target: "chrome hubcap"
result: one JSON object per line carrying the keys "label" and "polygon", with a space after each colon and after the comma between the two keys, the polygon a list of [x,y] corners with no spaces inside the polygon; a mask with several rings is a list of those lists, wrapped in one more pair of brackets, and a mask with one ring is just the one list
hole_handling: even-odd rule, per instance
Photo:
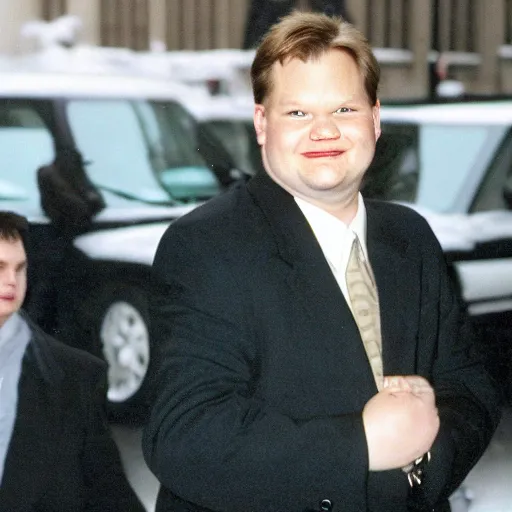
{"label": "chrome hubcap", "polygon": [[107,310],[101,326],[100,335],[104,357],[108,364],[108,379],[109,387],[107,395],[110,402],[124,402],[133,396],[139,389],[142,384],[147,372],[149,361],[149,333],[145,322],[139,311],[129,303],[120,301],[111,304]]}

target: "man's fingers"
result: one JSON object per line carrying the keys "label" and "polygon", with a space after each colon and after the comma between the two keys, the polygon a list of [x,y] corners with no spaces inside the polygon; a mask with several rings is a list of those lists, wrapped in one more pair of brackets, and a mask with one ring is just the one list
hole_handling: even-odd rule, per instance
{"label": "man's fingers", "polygon": [[383,386],[384,388],[394,392],[399,391],[412,391],[410,383],[402,376],[390,376],[384,378],[384,382]]}
{"label": "man's fingers", "polygon": [[434,392],[433,388],[427,380],[420,376],[414,375],[410,375],[406,376],[385,376],[383,386],[386,390],[394,392],[402,391],[411,392],[417,394],[421,394],[425,393],[429,394]]}
{"label": "man's fingers", "polygon": [[432,387],[428,381],[422,377],[413,375],[411,376],[405,376],[404,378],[409,384],[413,392],[426,392],[433,393],[434,391]]}

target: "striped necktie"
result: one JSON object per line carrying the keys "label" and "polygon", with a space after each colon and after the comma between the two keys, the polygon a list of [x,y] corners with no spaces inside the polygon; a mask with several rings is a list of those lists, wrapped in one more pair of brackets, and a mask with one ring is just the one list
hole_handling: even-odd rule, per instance
{"label": "striped necktie", "polygon": [[373,274],[366,260],[359,240],[356,236],[353,242],[346,272],[346,281],[354,318],[357,324],[378,389],[382,389],[383,379],[382,346],[379,303],[377,290]]}

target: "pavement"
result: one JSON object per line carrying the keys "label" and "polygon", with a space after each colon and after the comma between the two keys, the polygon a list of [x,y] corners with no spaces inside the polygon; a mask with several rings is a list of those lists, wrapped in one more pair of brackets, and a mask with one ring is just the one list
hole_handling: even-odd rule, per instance
{"label": "pavement", "polygon": [[[467,477],[460,491],[451,498],[452,512],[512,512],[512,407],[504,409],[502,420],[488,448],[480,460]],[[154,512],[156,497],[159,485],[157,480],[147,467],[143,458],[141,448],[141,438],[142,434],[140,428],[123,425],[113,425],[112,429],[114,437],[120,449],[121,456],[127,476],[132,485],[149,512]]]}
{"label": "pavement", "polygon": [[144,460],[141,447],[142,431],[140,427],[134,427],[126,425],[112,425],[112,430],[113,436],[119,448],[122,461],[127,477],[135,491],[146,508],[148,512],[154,512],[156,501],[156,497],[159,487],[158,481],[148,468]]}
{"label": "pavement", "polygon": [[502,420],[487,450],[465,480],[465,485],[470,502],[468,512],[512,512],[512,407],[508,407],[503,410]]}

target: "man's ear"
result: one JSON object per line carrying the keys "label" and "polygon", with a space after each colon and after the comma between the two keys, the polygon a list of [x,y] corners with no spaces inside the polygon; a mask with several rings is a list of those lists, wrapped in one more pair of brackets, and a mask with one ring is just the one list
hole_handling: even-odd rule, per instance
{"label": "man's ear", "polygon": [[266,140],[266,124],[265,107],[261,104],[256,104],[254,110],[254,124],[257,140],[260,146],[265,144]]}
{"label": "man's ear", "polygon": [[377,100],[375,105],[372,109],[373,120],[374,124],[375,136],[375,140],[378,140],[381,134],[380,112],[380,102],[381,101]]}

